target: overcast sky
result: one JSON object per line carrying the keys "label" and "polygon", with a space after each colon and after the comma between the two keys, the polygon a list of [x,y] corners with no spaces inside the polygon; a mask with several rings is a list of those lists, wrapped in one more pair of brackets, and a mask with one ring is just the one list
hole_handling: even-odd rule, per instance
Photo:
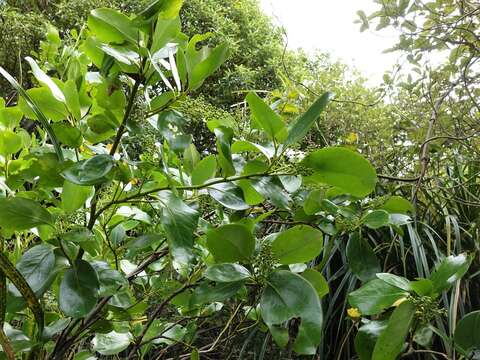
{"label": "overcast sky", "polygon": [[395,33],[384,29],[381,33],[370,30],[360,33],[358,24],[353,23],[357,18],[356,11],[363,10],[369,15],[376,7],[372,0],[260,0],[262,7],[267,14],[274,17],[274,22],[285,27],[288,34],[289,47],[293,49],[301,47],[308,51],[316,49],[330,52],[334,58],[338,58],[348,64],[353,65],[368,78],[371,85],[375,85],[381,82],[384,71],[391,69],[395,63],[397,56],[393,54],[382,54],[382,51],[394,45],[396,41]]}

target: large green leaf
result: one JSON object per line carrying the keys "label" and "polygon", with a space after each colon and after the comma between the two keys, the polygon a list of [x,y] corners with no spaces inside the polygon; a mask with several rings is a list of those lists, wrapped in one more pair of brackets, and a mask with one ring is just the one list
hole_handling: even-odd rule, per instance
{"label": "large green leaf", "polygon": [[388,273],[378,273],[377,272],[376,277],[393,286],[395,286],[406,291],[412,291],[412,286],[409,280],[403,277]]}
{"label": "large green leaf", "polygon": [[448,289],[452,285],[458,280],[462,278],[463,276],[468,270],[470,266],[472,259],[465,254],[461,254],[457,256],[452,255],[446,258],[442,261],[436,271],[431,274],[430,279],[433,283],[433,291],[438,294],[444,290]]}
{"label": "large green leaf", "polygon": [[119,353],[127,348],[133,339],[132,335],[128,332],[124,333],[116,332],[117,331],[112,331],[108,333],[97,333],[92,341],[93,350],[105,356],[118,354]]}
{"label": "large green leaf", "polygon": [[304,271],[304,272],[300,275],[310,282],[311,285],[313,286],[317,293],[320,299],[324,296],[329,293],[329,287],[328,283],[322,274],[316,270],[309,268]]}
{"label": "large green leaf", "polygon": [[235,282],[227,282],[223,283],[219,282],[214,285],[210,285],[207,281],[203,283],[195,289],[189,301],[191,306],[201,305],[209,303],[222,301],[230,298],[236,294],[243,287],[244,281],[239,281]]}
{"label": "large green leaf", "polygon": [[211,75],[224,63],[228,56],[228,47],[225,43],[219,45],[212,50],[209,55],[205,59],[194,66],[191,72],[190,77],[190,89],[194,90],[199,88],[207,77]]}
{"label": "large green leaf", "polygon": [[408,295],[409,293],[397,287],[391,285],[379,279],[375,279],[368,282],[360,288],[352,292],[348,296],[348,300],[351,306],[358,308],[363,315],[375,315],[392,306],[399,299]]}
{"label": "large green leaf", "polygon": [[199,214],[196,210],[190,207],[170,191],[160,192],[160,200],[164,207],[161,222],[166,234],[171,253],[175,261],[183,265],[191,261],[193,257],[193,236],[198,224]]}
{"label": "large green leaf", "polygon": [[49,88],[54,98],[62,103],[66,104],[66,100],[65,96],[59,86],[42,70],[40,68],[36,62],[30,57],[26,57],[25,59],[29,64],[32,70],[34,77],[43,85]]}
{"label": "large green leaf", "polygon": [[388,225],[390,217],[388,212],[384,210],[374,210],[374,211],[367,213],[363,219],[363,223],[368,227],[372,229],[377,229],[384,226]]}
{"label": "large green leaf", "polygon": [[283,121],[278,114],[273,111],[260,97],[254,93],[249,93],[246,99],[253,117],[258,124],[259,124],[269,137],[270,139],[274,139],[279,142],[283,142],[287,136],[287,132],[286,127]]}
{"label": "large green leaf", "polygon": [[349,266],[352,271],[361,281],[365,282],[375,278],[375,274],[381,271],[379,262],[373,250],[366,240],[357,232],[351,234],[346,249],[346,253]]}
{"label": "large green leaf", "polygon": [[4,156],[16,153],[21,150],[22,146],[22,137],[14,132],[10,130],[2,130],[0,133],[0,153]]}
{"label": "large green leaf", "polygon": [[231,183],[220,183],[211,186],[208,188],[208,192],[211,197],[219,203],[227,208],[234,210],[245,210],[250,207],[244,200],[242,190],[238,187]]}
{"label": "large green leaf", "polygon": [[323,237],[320,231],[307,225],[299,225],[285,231],[278,235],[272,243],[272,252],[280,264],[293,264],[306,262],[313,259],[320,254],[323,246]]}
{"label": "large green leaf", "polygon": [[218,158],[217,159],[222,171],[222,175],[225,177],[231,176],[235,174],[235,169],[233,165],[232,155],[231,150],[231,144],[233,136],[233,132],[231,129],[221,126],[214,129],[214,131],[216,138],[216,142],[218,154]]}
{"label": "large green leaf", "polygon": [[126,40],[134,44],[138,43],[140,39],[138,29],[133,24],[131,20],[126,16],[115,10],[106,8],[100,8],[92,11],[88,18],[88,26],[99,40],[108,43],[121,43]]}
{"label": "large green leaf", "polygon": [[65,145],[74,148],[78,148],[82,145],[83,139],[81,131],[77,128],[70,125],[65,122],[61,122],[52,124],[53,129],[60,142]]}
{"label": "large green leaf", "polygon": [[375,188],[377,180],[376,171],[369,162],[362,155],[342,147],[329,147],[312,152],[302,161],[302,165],[313,170],[313,174],[305,178],[307,182],[322,183],[337,187],[355,196],[363,197],[371,193]]}
{"label": "large green leaf", "polygon": [[29,199],[18,197],[13,197],[9,198],[0,198],[0,226],[6,229],[15,230],[26,230],[41,225],[49,225],[53,226],[54,221],[50,213],[35,201]]}
{"label": "large green leaf", "polygon": [[62,177],[74,184],[85,186],[95,185],[103,183],[109,180],[108,176],[113,167],[113,159],[110,155],[104,154],[96,155],[89,159],[78,162],[61,173]]}
{"label": "large green leaf", "polygon": [[310,108],[299,118],[296,121],[290,129],[288,133],[288,136],[285,142],[286,146],[293,144],[303,139],[330,101],[333,94],[329,92],[326,92],[310,106]]}
{"label": "large green leaf", "polygon": [[297,337],[295,340],[293,350],[299,354],[312,355],[316,353],[317,347],[321,341],[323,317],[320,302],[318,296],[310,283],[300,276],[289,271],[281,270],[272,273],[267,280],[267,285],[262,295],[260,306],[262,317],[268,326],[281,324],[295,317],[301,317],[301,322]]}
{"label": "large green leaf", "polygon": [[[25,93],[31,100],[31,101],[45,117],[55,122],[65,120],[68,116],[68,111],[64,104],[55,98],[47,87],[41,87],[35,88],[28,89]],[[19,101],[19,107],[25,115],[28,118],[40,120],[39,114],[34,109],[26,97],[22,97]]]}
{"label": "large green leaf", "polygon": [[71,213],[81,208],[85,203],[88,198],[93,195],[94,190],[92,186],[84,186],[75,184],[67,180],[65,180],[61,196],[61,206],[66,213]]}
{"label": "large green leaf", "polygon": [[393,312],[388,321],[387,327],[380,335],[375,345],[371,360],[395,360],[400,353],[402,349],[411,326],[412,325],[415,313],[415,306],[409,301],[405,301],[398,306]]}
{"label": "large green leaf", "polygon": [[377,321],[366,320],[365,319],[366,323],[360,327],[354,341],[355,350],[360,359],[361,360],[371,360],[373,351],[378,338],[387,326],[387,320]]}
{"label": "large green leaf", "polygon": [[88,314],[95,306],[97,301],[99,286],[99,282],[97,274],[93,267],[89,263],[84,260],[77,260],[75,264],[75,268],[68,269],[65,273],[60,285],[58,304],[61,310],[68,316],[75,318],[81,318]]}
{"label": "large green leaf", "polygon": [[[55,262],[54,247],[48,244],[41,244],[33,247],[26,251],[17,263],[16,268],[24,278],[34,293],[39,297],[46,291],[53,281],[56,274],[55,267],[56,269]],[[19,297],[22,295],[13,285],[10,289],[15,296]]]}
{"label": "large green leaf", "polygon": [[390,213],[398,213],[402,214],[415,213],[414,208],[411,202],[399,196],[392,196],[380,207],[383,209],[389,212]]}
{"label": "large green leaf", "polygon": [[255,247],[255,240],[250,230],[245,226],[238,224],[227,224],[207,232],[207,246],[217,262],[228,262],[245,261],[253,254]]}
{"label": "large green leaf", "polygon": [[205,277],[210,280],[220,282],[234,282],[243,280],[249,278],[251,275],[249,271],[244,267],[238,264],[226,263],[221,264],[215,264],[207,268],[205,272]]}
{"label": "large green leaf", "polygon": [[200,185],[204,183],[215,176],[216,172],[217,165],[215,155],[209,155],[203,159],[194,167],[191,178],[192,185]]}
{"label": "large green leaf", "polygon": [[287,192],[282,188],[274,178],[270,177],[263,177],[257,180],[249,180],[254,189],[263,197],[267,199],[274,205],[279,208],[284,209],[289,209],[289,203],[291,202],[291,198]]}
{"label": "large green leaf", "polygon": [[470,356],[472,351],[480,350],[480,311],[474,311],[464,316],[459,322],[456,327],[454,335],[454,342],[456,347],[466,356]]}
{"label": "large green leaf", "polygon": [[151,2],[144,8],[139,12],[137,16],[147,20],[157,16],[160,19],[171,19],[177,17],[183,3],[183,0],[167,0],[169,1],[161,0],[156,0]]}

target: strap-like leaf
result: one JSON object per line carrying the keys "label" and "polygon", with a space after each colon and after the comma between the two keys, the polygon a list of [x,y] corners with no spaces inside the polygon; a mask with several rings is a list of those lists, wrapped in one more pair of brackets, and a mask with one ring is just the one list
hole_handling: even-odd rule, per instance
{"label": "strap-like leaf", "polygon": [[0,270],[9,278],[12,283],[20,292],[25,299],[27,303],[27,305],[33,313],[37,323],[39,327],[39,333],[42,333],[44,325],[44,316],[42,308],[32,289],[20,273],[3,253],[0,253]]}
{"label": "strap-like leaf", "polygon": [[64,160],[63,154],[58,140],[52,128],[51,127],[47,118],[24,89],[21,86],[4,68],[0,66],[0,73],[11,85],[25,100],[28,105],[36,116],[41,125],[47,133],[51,141],[59,160],[62,161]]}

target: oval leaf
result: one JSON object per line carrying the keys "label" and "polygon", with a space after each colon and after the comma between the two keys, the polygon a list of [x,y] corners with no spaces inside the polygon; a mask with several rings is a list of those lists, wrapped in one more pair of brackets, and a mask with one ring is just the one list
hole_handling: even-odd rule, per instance
{"label": "oval leaf", "polygon": [[402,349],[414,318],[415,311],[415,307],[410,301],[405,301],[394,310],[388,321],[386,329],[381,333],[375,345],[371,360],[395,360],[400,353]]}
{"label": "oval leaf", "polygon": [[220,282],[234,282],[238,281],[243,280],[251,276],[250,272],[244,267],[240,265],[236,264],[228,263],[222,264],[216,264],[209,267],[205,272],[205,277],[210,280]]}
{"label": "oval leaf", "polygon": [[95,185],[103,183],[107,181],[107,176],[113,168],[113,159],[110,155],[105,154],[97,155],[87,160],[81,161],[70,167],[60,174],[67,180],[75,184],[85,186]]}
{"label": "oval leaf", "polygon": [[288,264],[303,263],[313,259],[321,252],[323,245],[323,237],[321,231],[306,225],[298,225],[278,235],[272,243],[272,251],[278,260],[280,264]]}
{"label": "oval leaf", "polygon": [[59,296],[58,300],[60,309],[68,316],[75,318],[84,317],[96,306],[99,287],[99,282],[97,274],[93,267],[87,262],[83,260],[76,261],[76,268],[68,269],[65,273],[60,285]]}
{"label": "oval leaf", "polygon": [[305,180],[316,183],[322,183],[337,187],[357,197],[363,197],[371,193],[375,188],[377,180],[376,172],[372,165],[362,155],[342,147],[328,147],[316,151],[309,154],[302,162],[304,166],[313,170],[313,174],[307,177]]}
{"label": "oval leaf", "polygon": [[245,226],[238,224],[229,224],[220,227],[207,233],[207,246],[217,262],[233,262],[246,260],[253,254],[255,246],[255,240],[250,230]]}
{"label": "oval leaf", "polygon": [[29,199],[18,197],[14,197],[10,198],[0,198],[0,226],[7,229],[14,230],[26,230],[41,225],[49,224],[53,226],[54,221],[50,213],[35,201]]}

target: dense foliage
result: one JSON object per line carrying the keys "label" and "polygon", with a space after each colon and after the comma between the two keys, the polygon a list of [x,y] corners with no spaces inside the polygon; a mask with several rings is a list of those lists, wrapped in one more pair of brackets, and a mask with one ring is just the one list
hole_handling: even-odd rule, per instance
{"label": "dense foliage", "polygon": [[[478,5],[468,1],[381,1],[375,14],[358,13],[361,28],[394,26],[403,31],[395,48],[410,65],[385,75],[385,83],[378,89],[369,89],[359,75],[322,53],[312,55],[284,50],[281,30],[270,23],[253,0],[156,0],[151,3],[109,0],[79,1],[9,1],[0,7],[0,90],[0,325],[1,359],[289,359],[293,358],[383,360],[408,359],[476,359],[480,350],[479,253],[478,114]],[[431,52],[439,56],[448,52],[441,64],[430,64]]]}

